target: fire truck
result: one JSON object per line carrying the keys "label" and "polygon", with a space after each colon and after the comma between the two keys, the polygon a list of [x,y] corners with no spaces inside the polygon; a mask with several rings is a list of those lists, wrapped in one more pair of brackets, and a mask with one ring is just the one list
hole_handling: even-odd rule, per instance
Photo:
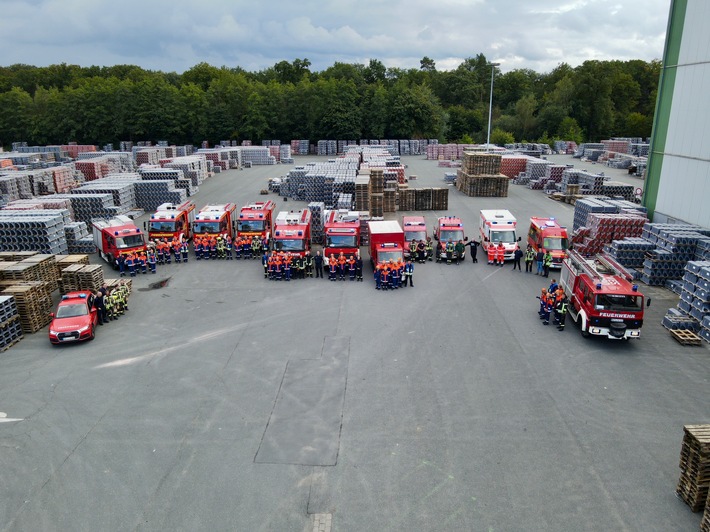
{"label": "fire truck", "polygon": [[492,210],[480,210],[480,240],[483,248],[487,253],[490,245],[496,245],[500,242],[503,243],[505,251],[504,260],[509,260],[513,259],[514,253],[522,237],[517,237],[516,232],[517,223],[516,218],[507,210],[496,209]]}
{"label": "fire truck", "polygon": [[332,210],[326,212],[324,227],[324,255],[327,257],[333,254],[337,257],[341,252],[346,256],[355,255],[359,250],[361,242],[361,238],[360,221],[358,212],[353,212],[345,210]]}
{"label": "fire truck", "polygon": [[[604,336],[613,339],[639,338],[644,316],[644,296],[639,291],[631,276],[610,257],[603,254],[592,257],[585,257],[571,249],[563,263],[560,281],[560,285],[569,299],[568,310],[570,317],[576,322],[580,323],[582,335],[586,337],[592,335]],[[645,305],[650,304],[650,298]]]}
{"label": "fire truck", "polygon": [[273,222],[273,217],[276,205],[273,201],[269,200],[264,202],[256,202],[250,203],[241,208],[237,225],[237,235],[241,237],[250,237],[257,236],[268,241],[270,239]]}
{"label": "fire truck", "polygon": [[528,243],[536,252],[540,250],[549,251],[552,256],[552,261],[551,268],[560,269],[567,252],[568,246],[568,233],[566,228],[559,225],[555,218],[548,218],[532,217],[528,234]]}
{"label": "fire truck", "polygon": [[391,260],[395,261],[399,261],[403,260],[404,243],[404,232],[397,221],[370,221],[368,224],[370,236],[370,259],[373,267]]}
{"label": "fire truck", "polygon": [[418,241],[426,241],[427,235],[427,229],[424,217],[420,216],[405,216],[402,220],[404,235],[405,233],[404,250],[404,256],[408,258],[414,258],[412,253],[416,253],[416,250],[410,250],[410,245],[413,240]]}
{"label": "fire truck", "polygon": [[[436,261],[448,260],[446,249],[448,241],[455,244],[460,241],[464,242],[468,241],[464,235],[464,226],[460,218],[456,217],[438,217],[434,231],[434,237],[438,242],[436,246]],[[465,258],[465,251],[460,258],[461,259]]]}
{"label": "fire truck", "polygon": [[177,237],[180,241],[192,239],[192,226],[195,216],[194,212],[196,207],[193,201],[187,201],[179,205],[175,205],[171,203],[165,203],[160,205],[150,219],[147,226],[149,240],[160,239],[166,239],[169,241]]}
{"label": "fire truck", "polygon": [[233,238],[236,232],[236,222],[235,217],[236,205],[228,202],[227,204],[207,205],[198,212],[193,223],[193,234],[198,235],[215,235],[226,234]]}
{"label": "fire truck", "polygon": [[144,238],[144,233],[134,223],[132,219],[127,216],[119,215],[114,218],[103,220],[94,220],[92,226],[94,243],[101,257],[113,267],[117,267],[116,259],[119,255],[135,252],[146,251],[147,247]]}
{"label": "fire truck", "polygon": [[306,251],[310,251],[311,245],[311,212],[307,208],[299,211],[280,211],[274,222],[272,242],[272,249],[278,252],[283,252],[288,253],[294,256],[304,256]]}

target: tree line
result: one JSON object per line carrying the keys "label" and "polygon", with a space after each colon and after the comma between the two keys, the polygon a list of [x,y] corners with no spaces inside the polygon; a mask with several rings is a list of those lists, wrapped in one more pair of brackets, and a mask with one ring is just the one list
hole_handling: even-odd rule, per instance
{"label": "tree line", "polygon": [[258,144],[263,139],[355,140],[359,139],[416,138],[437,139],[442,142],[485,142],[487,129],[491,68],[495,68],[493,99],[492,142],[571,140],[594,141],[615,136],[650,137],[660,68],[660,61],[587,61],[575,68],[563,63],[544,75],[525,68],[502,73],[481,54],[463,61],[455,70],[439,71],[431,58],[423,57],[418,69],[387,68],[376,58],[365,64],[336,63],[321,72],[312,71],[309,59],[282,61],[257,73],[200,63],[181,74],[148,70],[132,65],[82,67],[64,64],[41,67],[19,64],[0,68],[0,143],[27,141],[31,146],[72,142],[101,145],[126,140],[165,140],[179,144],[198,144],[202,141],[250,140]]}

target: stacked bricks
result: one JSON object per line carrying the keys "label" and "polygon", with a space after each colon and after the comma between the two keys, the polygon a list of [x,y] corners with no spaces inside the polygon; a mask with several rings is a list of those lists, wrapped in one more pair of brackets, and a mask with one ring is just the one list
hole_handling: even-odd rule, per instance
{"label": "stacked bricks", "polygon": [[710,425],[705,424],[701,425],[684,425],[684,436],[681,449],[679,465],[681,473],[676,491],[677,495],[690,507],[693,512],[697,512],[703,509],[708,498],[708,493],[710,485]]}
{"label": "stacked bricks", "polygon": [[501,161],[500,172],[512,179],[516,179],[521,172],[525,172],[528,158],[527,156],[515,155],[503,155]]}
{"label": "stacked bricks", "polygon": [[657,248],[647,253],[643,268],[643,274],[640,280],[649,285],[663,286],[670,279],[679,279],[683,277],[686,265],[689,261],[696,258],[698,242],[706,243],[710,235],[710,231],[703,229],[698,226],[685,224],[666,224],[650,223],[645,225],[641,236],[648,241],[657,246]]}
{"label": "stacked bricks", "polygon": [[456,188],[468,196],[479,197],[508,197],[509,178],[500,173],[501,155],[494,154],[465,152],[463,159],[462,168],[457,171]]}
{"label": "stacked bricks", "polygon": [[311,213],[311,239],[313,243],[321,244],[324,239],[324,224],[326,207],[324,202],[310,202],[307,207]]}
{"label": "stacked bricks", "polygon": [[619,214],[591,213],[588,217],[586,231],[575,234],[575,249],[583,254],[592,255],[601,252],[605,244],[610,244],[612,240],[629,237],[640,237],[644,225],[648,220],[644,216],[631,214]]}
{"label": "stacked bricks", "polygon": [[[670,312],[676,309],[670,309],[669,314],[692,321],[691,327],[694,332],[699,332],[701,328],[706,329],[704,325],[710,315],[710,261],[689,261],[686,265],[682,281],[682,286],[676,312]],[[710,341],[706,332],[702,337]]]}

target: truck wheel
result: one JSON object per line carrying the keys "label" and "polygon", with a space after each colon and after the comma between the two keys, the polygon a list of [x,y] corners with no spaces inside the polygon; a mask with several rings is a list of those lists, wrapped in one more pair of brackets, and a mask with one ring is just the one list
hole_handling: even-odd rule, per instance
{"label": "truck wheel", "polygon": [[591,337],[590,336],[590,334],[588,330],[581,329],[581,335],[585,338]]}
{"label": "truck wheel", "polygon": [[113,270],[118,270],[115,259],[112,254],[108,254],[106,258],[106,259]]}

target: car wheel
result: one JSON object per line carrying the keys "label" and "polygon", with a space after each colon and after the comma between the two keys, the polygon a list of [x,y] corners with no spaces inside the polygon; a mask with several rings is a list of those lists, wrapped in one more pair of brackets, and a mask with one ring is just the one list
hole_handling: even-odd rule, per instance
{"label": "car wheel", "polygon": [[95,326],[92,326],[91,333],[89,337],[89,341],[93,340],[95,337]]}

